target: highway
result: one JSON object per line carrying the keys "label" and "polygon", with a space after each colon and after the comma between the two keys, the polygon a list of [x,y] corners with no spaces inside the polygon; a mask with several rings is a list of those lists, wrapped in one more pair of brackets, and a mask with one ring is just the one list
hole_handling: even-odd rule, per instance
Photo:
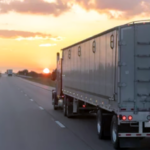
{"label": "highway", "polygon": [[[69,119],[63,116],[62,110],[53,110],[51,98],[51,87],[44,86],[26,80],[18,77],[8,77],[4,74],[0,79],[0,150],[114,150],[109,139],[102,141],[98,139],[96,131],[96,117],[77,117]],[[142,150],[149,150],[149,148],[143,148],[146,147],[150,147],[150,139],[146,139],[142,141],[143,146]]]}

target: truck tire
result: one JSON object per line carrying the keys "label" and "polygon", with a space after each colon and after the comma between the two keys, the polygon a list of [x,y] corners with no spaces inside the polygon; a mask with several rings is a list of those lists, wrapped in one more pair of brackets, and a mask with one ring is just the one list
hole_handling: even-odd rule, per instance
{"label": "truck tire", "polygon": [[56,106],[57,101],[57,97],[55,92],[53,95],[53,103],[54,101],[53,105],[53,109],[56,110],[57,110],[57,104]]}
{"label": "truck tire", "polygon": [[66,115],[66,106],[67,96],[64,97],[63,108],[63,113],[65,117]]}
{"label": "truck tire", "polygon": [[67,102],[66,107],[66,116],[69,118],[73,117],[72,116],[73,110],[73,106],[71,98],[67,97],[67,101],[66,104]]}
{"label": "truck tire", "polygon": [[57,108],[55,104],[53,106],[54,111],[55,110],[57,110]]}
{"label": "truck tire", "polygon": [[111,139],[113,146],[115,149],[119,149],[120,145],[119,147],[119,143],[118,130],[118,120],[116,115],[114,115],[112,119],[111,126]]}
{"label": "truck tire", "polygon": [[97,112],[97,128],[98,138],[100,139],[104,139],[103,126],[104,126],[102,114],[102,110],[100,108]]}

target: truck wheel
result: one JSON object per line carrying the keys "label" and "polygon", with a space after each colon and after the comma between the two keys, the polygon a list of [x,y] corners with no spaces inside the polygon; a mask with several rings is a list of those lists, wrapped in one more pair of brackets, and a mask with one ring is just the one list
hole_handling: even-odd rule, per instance
{"label": "truck wheel", "polygon": [[53,106],[54,111],[55,110],[57,110],[57,108],[55,104]]}
{"label": "truck wheel", "polygon": [[97,113],[97,128],[98,138],[100,139],[104,139],[103,128],[103,123],[104,125],[102,117],[102,111],[99,109]]}
{"label": "truck wheel", "polygon": [[57,102],[56,92],[53,96],[53,109],[56,110],[57,110],[56,102]]}
{"label": "truck wheel", "polygon": [[118,120],[116,115],[114,115],[112,119],[111,128],[111,140],[114,148],[117,149],[119,148],[119,143],[118,130]]}
{"label": "truck wheel", "polygon": [[63,104],[63,113],[65,117],[66,115],[66,96],[65,96]]}
{"label": "truck wheel", "polygon": [[66,104],[67,102],[66,107],[66,116],[69,118],[73,117],[72,116],[73,110],[73,106],[71,100],[70,101],[69,97],[67,97],[67,101]]}

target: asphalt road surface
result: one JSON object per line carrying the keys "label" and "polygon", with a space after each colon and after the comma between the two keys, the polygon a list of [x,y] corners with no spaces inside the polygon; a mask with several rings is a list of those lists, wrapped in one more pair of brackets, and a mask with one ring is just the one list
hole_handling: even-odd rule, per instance
{"label": "asphalt road surface", "polygon": [[[27,81],[18,77],[8,77],[4,74],[0,79],[0,150],[113,150],[111,143],[109,139],[102,141],[97,138],[96,127],[96,117],[78,117],[70,119],[63,116],[62,110],[54,111],[52,106],[51,99],[51,88],[37,84],[32,83],[34,82]],[[143,146],[142,150],[149,150],[150,148],[143,148],[146,147],[150,147],[150,139],[145,139],[143,142]]]}

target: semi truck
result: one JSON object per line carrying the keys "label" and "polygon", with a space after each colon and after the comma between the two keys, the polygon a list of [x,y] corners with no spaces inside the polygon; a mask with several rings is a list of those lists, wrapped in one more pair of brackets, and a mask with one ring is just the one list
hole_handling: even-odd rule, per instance
{"label": "semi truck", "polygon": [[57,55],[56,88],[52,92],[52,101],[55,111],[59,108],[63,108],[63,114],[69,118],[76,115],[80,115],[86,113],[95,113],[97,116],[97,130],[98,138],[102,140],[107,136],[111,137],[112,144],[115,149],[122,148],[129,148],[137,146],[140,146],[140,141],[144,138],[150,137],[150,20],[144,21],[137,21],[116,27],[91,37],[67,47],[62,49],[62,58],[59,57],[59,52]]}
{"label": "semi truck", "polygon": [[14,75],[13,74],[13,70],[12,69],[8,69],[7,71],[7,75],[10,76]]}

